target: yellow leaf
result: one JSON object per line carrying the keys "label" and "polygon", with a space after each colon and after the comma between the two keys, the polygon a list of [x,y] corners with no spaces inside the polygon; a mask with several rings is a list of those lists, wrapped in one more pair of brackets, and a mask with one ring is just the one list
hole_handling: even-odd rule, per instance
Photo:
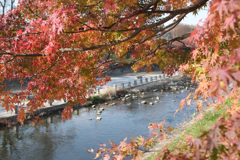
{"label": "yellow leaf", "polygon": [[190,92],[186,99],[188,99],[191,95],[191,94]]}
{"label": "yellow leaf", "polygon": [[0,76],[0,82],[3,82],[4,81],[4,77],[2,76]]}

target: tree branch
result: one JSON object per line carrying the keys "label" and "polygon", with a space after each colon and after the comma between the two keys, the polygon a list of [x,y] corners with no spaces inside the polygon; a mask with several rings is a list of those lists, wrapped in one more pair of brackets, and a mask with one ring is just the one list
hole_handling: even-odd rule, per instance
{"label": "tree branch", "polygon": [[187,49],[187,47],[184,42],[183,42],[179,40],[176,40],[179,42],[183,44],[185,48],[186,47]]}
{"label": "tree branch", "polygon": [[172,46],[170,45],[175,41],[179,41],[189,37],[191,33],[188,33],[183,35],[179,37],[177,37],[172,39],[167,42],[168,46]]}
{"label": "tree branch", "polygon": [[13,56],[13,57],[3,62],[0,62],[0,64],[4,64],[8,63],[12,61],[17,57],[15,56]]}
{"label": "tree branch", "polygon": [[137,30],[127,37],[120,40],[113,41],[90,47],[78,48],[64,48],[59,50],[62,52],[69,52],[73,51],[74,52],[85,51],[97,49],[103,47],[109,46],[111,45],[115,45],[126,41],[134,37],[139,34],[142,30],[144,30],[155,27],[155,26],[159,26],[159,25],[163,24],[168,21],[175,17],[176,15],[181,14],[188,13],[197,9],[198,8],[203,6],[208,0],[199,0],[197,4],[196,4],[191,7],[184,9],[176,10],[168,16],[159,21],[159,22],[148,25],[144,25],[138,28]]}
{"label": "tree branch", "polygon": [[24,35],[29,36],[27,35],[34,34],[39,34],[43,32],[37,32],[35,33],[27,33],[15,36],[7,39],[1,42],[4,42],[14,39],[18,37],[20,37]]}
{"label": "tree branch", "polygon": [[46,56],[45,54],[17,54],[6,52],[0,52],[0,56],[5,55],[11,55],[15,57],[33,57]]}
{"label": "tree branch", "polygon": [[50,69],[57,64],[62,56],[63,56],[64,52],[62,52],[60,56],[58,58],[52,65],[45,69],[39,72],[38,72],[35,74],[31,76],[30,76],[26,78],[31,78],[38,75],[39,74],[44,72]]}
{"label": "tree branch", "polygon": [[149,14],[154,13],[165,14],[163,13],[177,14],[188,13],[196,10],[196,9],[201,7],[209,1],[210,0],[199,0],[197,3],[192,6],[191,7],[179,9],[171,11],[157,10],[155,10],[149,11],[145,10],[138,12],[142,14],[145,13],[151,13]]}

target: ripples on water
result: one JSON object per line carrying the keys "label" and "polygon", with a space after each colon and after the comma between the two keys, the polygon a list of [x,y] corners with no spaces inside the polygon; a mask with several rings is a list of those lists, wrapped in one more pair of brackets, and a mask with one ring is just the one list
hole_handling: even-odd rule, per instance
{"label": "ripples on water", "polygon": [[[100,105],[98,107],[104,107],[105,109],[100,116],[103,117],[101,121],[96,121],[96,110],[93,110],[91,107],[78,109],[73,112],[72,120],[63,122],[60,114],[52,115],[48,117],[44,117],[44,124],[35,128],[28,123],[22,126],[18,126],[13,128],[0,130],[0,159],[9,160],[32,160],[53,159],[60,160],[73,159],[88,160],[93,159],[95,155],[87,152],[87,150],[92,148],[96,151],[100,143],[105,143],[109,144],[109,140],[111,140],[115,143],[118,143],[126,137],[135,137],[140,134],[143,135],[149,135],[148,123],[158,123],[165,119],[166,119],[166,124],[174,127],[185,119],[187,118],[184,114],[190,115],[196,111],[195,107],[188,107],[174,116],[174,112],[178,109],[180,100],[186,97],[190,92],[186,91],[185,92],[175,93],[169,92],[157,93],[153,92],[147,93],[144,97],[133,100],[128,100],[124,102],[120,101],[116,101],[116,105],[112,106]],[[143,100],[150,102],[156,101],[155,96],[159,96],[162,103],[157,103],[152,106],[148,104],[146,105],[140,105],[139,103]],[[172,102],[173,98],[177,102]],[[92,121],[87,119],[92,118]]]}

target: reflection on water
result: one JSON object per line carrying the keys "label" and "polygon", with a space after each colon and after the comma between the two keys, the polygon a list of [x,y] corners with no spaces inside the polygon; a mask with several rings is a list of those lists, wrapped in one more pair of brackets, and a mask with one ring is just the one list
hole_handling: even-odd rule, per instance
{"label": "reflection on water", "polygon": [[[128,100],[124,102],[120,101],[116,101],[116,106],[107,106],[105,105],[97,106],[97,110],[101,107],[105,108],[101,115],[102,119],[101,121],[96,121],[96,111],[91,108],[82,108],[74,110],[72,119],[68,121],[63,122],[60,114],[52,115],[43,119],[44,123],[43,125],[39,125],[37,128],[33,127],[28,123],[23,126],[18,126],[8,129],[0,130],[0,159],[9,160],[21,160],[19,159],[28,160],[56,159],[58,160],[73,159],[84,160],[93,159],[95,155],[93,154],[87,153],[87,150],[92,148],[96,151],[99,146],[98,145],[102,143],[106,143],[108,144],[111,139],[115,144],[121,141],[126,137],[136,137],[136,134],[149,135],[149,131],[148,127],[149,123],[158,123],[165,119],[167,124],[175,127],[178,124],[185,119],[184,112],[188,115],[195,112],[195,107],[189,107],[177,114],[173,117],[174,113],[178,108],[182,98],[186,97],[189,92],[186,91],[182,93],[176,93],[166,92],[162,93],[155,92],[144,95],[144,97],[133,100]],[[139,103],[143,100],[150,102],[156,101],[155,96],[158,96],[163,103],[157,103],[153,105],[140,105]],[[171,102],[174,98],[177,102]],[[88,120],[90,118],[93,120]]]}

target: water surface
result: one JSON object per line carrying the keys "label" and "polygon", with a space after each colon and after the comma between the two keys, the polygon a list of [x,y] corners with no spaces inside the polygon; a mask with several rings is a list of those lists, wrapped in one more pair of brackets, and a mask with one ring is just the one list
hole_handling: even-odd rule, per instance
{"label": "water surface", "polygon": [[[116,105],[112,106],[102,105],[97,106],[97,108],[102,107],[106,109],[101,113],[102,121],[96,121],[96,110],[94,110],[90,107],[74,110],[72,119],[68,121],[62,121],[61,115],[59,114],[52,115],[43,119],[45,123],[37,128],[33,127],[28,123],[22,126],[0,130],[0,159],[9,160],[40,160],[44,159],[65,160],[69,159],[86,160],[94,159],[95,155],[87,152],[88,149],[93,149],[95,150],[100,147],[99,144],[104,143],[108,144],[111,139],[114,143],[118,143],[126,137],[135,137],[139,135],[149,135],[148,123],[159,123],[165,119],[167,125],[175,127],[190,115],[196,111],[195,107],[188,107],[174,116],[174,112],[178,109],[180,100],[186,97],[189,92],[185,90],[184,92],[175,93],[169,92],[150,92],[134,100],[120,101],[115,101]],[[144,105],[138,104],[143,100],[153,102],[156,100],[156,96],[158,96],[162,102],[155,103],[154,105]],[[176,102],[172,102],[172,100],[176,100]],[[92,121],[87,119],[92,118]]]}

